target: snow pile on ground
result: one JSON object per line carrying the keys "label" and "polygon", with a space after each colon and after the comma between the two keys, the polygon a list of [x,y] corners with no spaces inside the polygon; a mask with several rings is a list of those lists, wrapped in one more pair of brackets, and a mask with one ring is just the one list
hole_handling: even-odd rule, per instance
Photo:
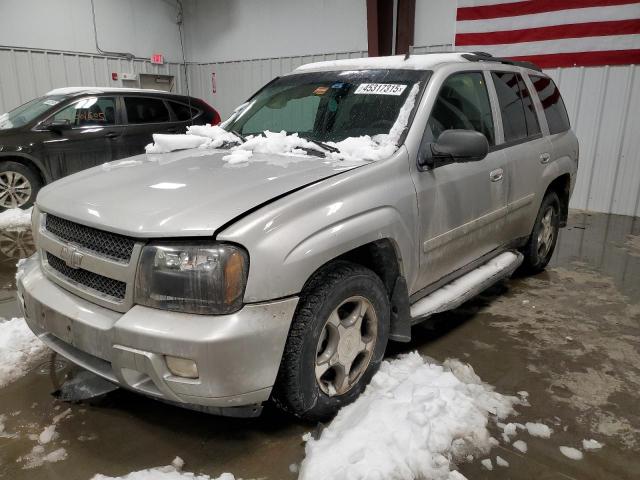
{"label": "snow pile on ground", "polygon": [[214,478],[204,474],[200,475],[192,473],[182,472],[184,462],[180,457],[176,457],[173,461],[171,465],[153,468],[130,473],[121,477],[110,477],[99,474],[95,475],[91,480],[235,480],[235,477],[229,473],[223,473],[221,476]]}
{"label": "snow pile on ground", "polygon": [[67,459],[67,452],[65,448],[59,448],[48,453],[45,453],[45,448],[41,445],[35,445],[30,453],[22,457],[18,458],[18,462],[24,462],[23,469],[30,469],[39,467],[47,463],[54,463]]}
{"label": "snow pile on ground", "polygon": [[[218,126],[205,125],[189,127],[186,134],[167,135],[163,134],[153,134],[153,143],[146,146],[146,154],[166,153],[177,150],[195,148],[218,148],[226,143],[241,143],[231,148],[229,154],[222,159],[232,164],[247,162],[254,153],[306,156],[304,148],[323,149],[314,143],[299,137],[297,133],[275,132],[265,131],[263,135],[248,136],[245,142],[240,141],[239,137]],[[364,160],[375,161],[389,157],[395,152],[399,139],[407,125],[419,90],[419,84],[414,84],[393,125],[388,134],[382,134],[371,137],[367,135],[347,138],[339,142],[326,142],[331,146],[338,148],[339,152],[324,152],[329,160],[351,162]]]}
{"label": "snow pile on ground", "polygon": [[306,456],[300,471],[300,480],[347,479],[404,479],[419,478],[440,479],[463,478],[459,473],[451,471],[455,461],[473,454],[485,454],[498,442],[490,436],[487,426],[490,415],[503,418],[513,413],[513,405],[520,403],[517,397],[501,395],[480,380],[471,367],[456,360],[448,360],[442,365],[431,363],[414,352],[390,361],[384,361],[364,393],[352,404],[344,407],[317,441],[307,437]]}
{"label": "snow pile on ground", "polygon": [[47,348],[31,331],[25,322],[23,318],[14,318],[7,320],[0,318],[0,388],[17,379],[26,374],[33,365],[41,361],[46,354]]}
{"label": "snow pile on ground", "polygon": [[0,228],[5,230],[15,228],[19,228],[30,227],[31,219],[32,208],[24,210],[19,208],[15,208],[6,210],[0,213]]}

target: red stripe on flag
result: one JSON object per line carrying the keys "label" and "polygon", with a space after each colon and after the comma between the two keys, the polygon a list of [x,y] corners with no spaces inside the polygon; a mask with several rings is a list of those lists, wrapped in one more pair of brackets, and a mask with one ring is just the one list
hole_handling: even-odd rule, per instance
{"label": "red stripe on flag", "polygon": [[507,17],[574,9],[583,8],[635,4],[640,4],[637,0],[566,0],[562,1],[556,0],[538,0],[532,1],[524,1],[511,3],[487,5],[471,7],[463,7],[457,9],[457,21],[470,20],[477,20]]}
{"label": "red stripe on flag", "polygon": [[515,30],[480,33],[464,33],[456,34],[455,40],[456,46],[475,45],[489,45],[508,44],[559,39],[603,36],[633,34],[640,33],[640,19],[598,22],[562,25]]}
{"label": "red stripe on flag", "polygon": [[602,51],[587,52],[565,53],[538,55],[508,57],[511,59],[521,61],[528,61],[534,63],[542,68],[551,68],[581,66],[627,65],[630,64],[640,64],[640,49],[632,50]]}

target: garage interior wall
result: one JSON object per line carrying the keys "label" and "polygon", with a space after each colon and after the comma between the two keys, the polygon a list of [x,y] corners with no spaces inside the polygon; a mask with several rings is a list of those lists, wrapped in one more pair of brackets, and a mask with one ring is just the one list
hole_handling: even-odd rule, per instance
{"label": "garage interior wall", "polygon": [[[120,81],[111,81],[111,72],[170,74],[176,78],[176,91],[186,94],[186,87],[176,19],[177,3],[170,0],[94,0],[101,50],[130,52],[138,58],[132,60],[96,54],[90,1],[63,0],[53,3],[46,0],[0,2],[0,111],[6,111],[55,87],[80,85],[95,86],[122,86]],[[273,78],[308,62],[367,56],[366,0],[325,0],[321,2],[281,0],[265,2],[258,0],[184,0],[184,37],[190,93],[212,104],[225,116],[261,86]],[[640,216],[640,117],[634,106],[640,105],[640,80],[637,66],[563,68],[546,71],[559,83],[574,128],[580,140],[580,167],[571,207],[601,212]],[[416,0],[414,44],[414,53],[453,49],[456,4],[450,0]],[[163,65],[152,65],[147,59],[155,52],[164,54],[168,62]]]}

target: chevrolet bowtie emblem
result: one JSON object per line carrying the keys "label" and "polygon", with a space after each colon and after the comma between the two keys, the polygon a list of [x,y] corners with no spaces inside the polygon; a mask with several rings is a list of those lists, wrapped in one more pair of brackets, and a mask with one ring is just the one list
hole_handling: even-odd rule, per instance
{"label": "chevrolet bowtie emblem", "polygon": [[76,269],[80,268],[83,258],[83,254],[78,251],[75,247],[71,246],[64,246],[61,250],[60,256],[67,266],[71,268]]}

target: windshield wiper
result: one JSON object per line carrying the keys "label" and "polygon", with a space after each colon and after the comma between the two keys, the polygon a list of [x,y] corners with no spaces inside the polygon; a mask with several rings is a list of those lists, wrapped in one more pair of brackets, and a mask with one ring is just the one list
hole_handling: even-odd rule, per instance
{"label": "windshield wiper", "polygon": [[229,130],[227,131],[233,134],[240,139],[242,143],[246,142],[247,141],[246,137],[237,131],[233,130]]}
{"label": "windshield wiper", "polygon": [[324,142],[317,140],[308,138],[304,138],[307,140],[311,142],[332,153],[339,153],[340,151],[339,149],[328,144]]}

